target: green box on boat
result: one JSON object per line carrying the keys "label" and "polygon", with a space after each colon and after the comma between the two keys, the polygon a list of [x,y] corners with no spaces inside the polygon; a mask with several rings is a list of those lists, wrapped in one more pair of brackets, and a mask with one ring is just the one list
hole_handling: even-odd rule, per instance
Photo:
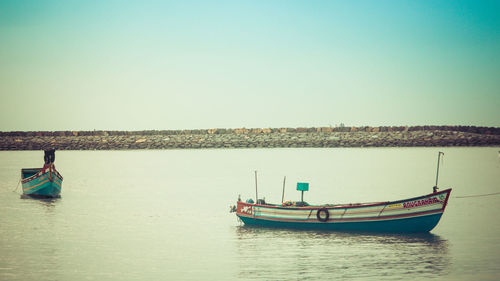
{"label": "green box on boat", "polygon": [[297,185],[297,190],[300,191],[308,191],[309,189],[309,183],[302,183],[298,182]]}

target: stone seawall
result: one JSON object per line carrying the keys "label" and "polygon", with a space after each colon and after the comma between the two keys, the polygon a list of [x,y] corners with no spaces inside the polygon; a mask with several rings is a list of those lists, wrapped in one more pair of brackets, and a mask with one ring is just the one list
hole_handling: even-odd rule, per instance
{"label": "stone seawall", "polygon": [[113,150],[136,149],[184,149],[219,148],[249,148],[272,147],[405,147],[428,146],[500,146],[500,128],[457,126],[419,126],[417,127],[345,127],[333,128],[329,127],[315,128],[255,128],[192,130],[147,131],[70,131],[48,132],[0,132],[0,150],[38,150],[46,148],[55,148],[59,150]]}

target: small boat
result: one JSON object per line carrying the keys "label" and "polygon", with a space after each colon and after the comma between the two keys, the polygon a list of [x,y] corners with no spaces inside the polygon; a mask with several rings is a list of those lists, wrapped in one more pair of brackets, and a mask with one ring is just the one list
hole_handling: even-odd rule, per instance
{"label": "small boat", "polygon": [[63,178],[56,169],[54,164],[55,158],[55,150],[46,150],[44,157],[45,163],[42,168],[23,168],[21,171],[21,177],[23,192],[23,194],[34,197],[51,198],[56,198],[60,197],[60,193],[61,191]]}
{"label": "small boat", "polygon": [[418,197],[398,201],[360,204],[343,204],[310,206],[305,202],[286,202],[280,205],[274,204],[268,204],[260,200],[259,204],[237,201],[236,214],[246,225],[260,226],[326,230],[359,231],[390,232],[429,232],[437,225],[444,211],[451,192],[451,188],[441,191]]}
{"label": "small boat", "polygon": [[[256,203],[251,199],[244,202],[238,197],[237,205],[231,208],[243,223],[250,226],[276,227],[327,230],[352,231],[391,232],[398,233],[421,232],[430,232],[438,223],[445,210],[452,188],[438,192],[436,175],[436,184],[430,194],[402,200],[373,203],[339,204],[311,205],[303,201],[303,192],[308,190],[308,183],[297,183],[297,190],[302,191],[302,200],[295,202],[288,201],[281,204],[268,204],[262,199],[258,199]],[[439,157],[444,153],[440,152],[438,158],[438,169],[437,174],[439,174]],[[256,199],[257,197],[257,180],[256,183]]]}

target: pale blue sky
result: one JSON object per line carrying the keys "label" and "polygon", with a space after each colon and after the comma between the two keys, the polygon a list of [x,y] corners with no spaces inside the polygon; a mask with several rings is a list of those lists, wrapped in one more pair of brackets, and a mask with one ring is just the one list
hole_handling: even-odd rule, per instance
{"label": "pale blue sky", "polygon": [[348,125],[457,125],[500,126],[500,1],[147,1],[1,1],[0,5],[0,131],[27,130],[115,130],[326,126],[342,123]]}

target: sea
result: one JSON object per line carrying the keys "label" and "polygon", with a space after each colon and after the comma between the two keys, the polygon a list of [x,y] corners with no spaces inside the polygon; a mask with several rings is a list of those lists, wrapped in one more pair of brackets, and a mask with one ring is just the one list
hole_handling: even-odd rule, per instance
{"label": "sea", "polygon": [[[0,151],[0,280],[248,280],[500,280],[500,147],[435,147],[430,148],[301,148],[257,149],[80,151],[56,151],[55,166],[64,178],[61,198],[50,200],[26,198],[21,196],[20,172],[22,168],[42,167],[43,151]],[[446,210],[439,223],[429,234],[393,234],[254,228],[243,225],[230,210],[240,196],[242,200],[258,197],[272,203],[300,199],[301,193],[295,189],[298,182],[309,182],[309,191],[304,193],[304,200],[310,204],[358,203],[397,200],[431,193],[437,179],[439,189],[453,188]],[[436,180],[439,151],[444,153],[439,162],[439,176]]]}

